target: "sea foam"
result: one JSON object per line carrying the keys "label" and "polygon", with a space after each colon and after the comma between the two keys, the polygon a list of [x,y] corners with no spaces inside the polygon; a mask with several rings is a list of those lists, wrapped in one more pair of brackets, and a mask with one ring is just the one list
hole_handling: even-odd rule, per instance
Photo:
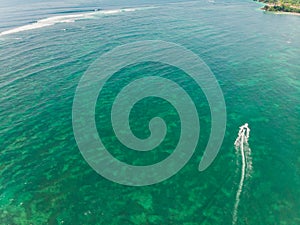
{"label": "sea foam", "polygon": [[74,22],[78,20],[86,19],[90,19],[94,18],[98,15],[108,15],[117,14],[125,12],[132,12],[138,10],[140,10],[150,8],[154,8],[152,7],[146,7],[142,8],[128,8],[122,9],[102,10],[83,13],[70,14],[68,15],[55,16],[39,20],[33,23],[8,30],[4,31],[0,33],[0,36],[17,33],[19,32],[31,30],[45,27],[54,25],[60,23],[70,23]]}

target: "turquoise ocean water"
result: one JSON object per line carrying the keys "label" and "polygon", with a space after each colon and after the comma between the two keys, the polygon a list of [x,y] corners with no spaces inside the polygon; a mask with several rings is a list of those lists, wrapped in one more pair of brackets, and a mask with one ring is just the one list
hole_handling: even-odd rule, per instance
{"label": "turquoise ocean water", "polygon": [[[63,3],[30,1],[26,4],[2,3],[0,19],[0,100],[0,224],[174,224],[178,225],[215,224],[232,224],[237,192],[241,174],[241,156],[233,146],[240,126],[247,122],[251,129],[249,144],[252,156],[248,156],[247,171],[237,213],[237,224],[300,224],[300,40],[300,16],[278,15],[258,11],[259,5],[250,1],[216,1],[181,1],[173,2],[161,1],[77,2]],[[172,153],[180,134],[180,124],[176,110],[167,102],[157,98],[144,99],[134,107],[130,117],[130,122],[134,133],[141,138],[149,136],[148,123],[153,116],[161,116],[168,124],[168,133],[162,145],[153,151],[145,153],[134,152],[121,145],[114,135],[109,122],[109,108],[117,92],[134,77],[138,78],[155,74],[174,80],[184,88],[196,104],[201,124],[200,141],[193,156],[186,166],[170,179],[154,185],[142,187],[123,186],[107,180],[96,173],[84,160],[77,146],[72,129],[72,104],[77,84],[90,64],[101,55],[120,45],[144,40],[161,40],[177,43],[192,51],[204,60],[217,78],[225,98],[227,113],[227,123],[225,137],[217,158],[207,170],[199,173],[198,165],[208,140],[210,129],[210,110],[204,94],[182,71],[161,64],[151,63],[130,66],[119,72],[109,81],[101,99],[96,102],[96,121],[99,135],[107,147],[116,158],[135,165],[147,165],[162,160]],[[95,8],[102,9],[90,16]],[[134,10],[123,10],[130,7]]]}

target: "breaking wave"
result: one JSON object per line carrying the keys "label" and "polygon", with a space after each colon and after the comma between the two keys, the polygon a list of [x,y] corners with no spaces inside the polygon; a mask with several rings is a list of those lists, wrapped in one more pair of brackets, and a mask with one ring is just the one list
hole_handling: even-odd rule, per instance
{"label": "breaking wave", "polygon": [[90,12],[72,14],[66,15],[55,16],[39,20],[30,24],[14,28],[1,32],[0,35],[1,36],[12,34],[25,31],[41,28],[51,26],[60,23],[70,23],[74,22],[78,20],[87,19],[91,19],[96,17],[99,15],[109,15],[122,13],[127,12],[131,12],[144,9],[155,8],[153,7],[145,7],[141,8],[128,8],[120,9],[102,10],[88,11]]}

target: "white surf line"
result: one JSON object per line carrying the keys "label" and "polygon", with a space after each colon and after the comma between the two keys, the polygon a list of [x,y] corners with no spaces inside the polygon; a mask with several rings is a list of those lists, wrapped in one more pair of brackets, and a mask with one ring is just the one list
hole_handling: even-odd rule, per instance
{"label": "white surf line", "polygon": [[240,148],[241,152],[242,160],[242,168],[241,177],[238,190],[236,194],[236,198],[233,213],[233,217],[232,224],[235,225],[237,221],[238,212],[238,208],[240,200],[240,196],[242,192],[243,187],[245,178],[246,162],[245,154],[244,149],[244,144],[247,144],[250,132],[250,130],[247,123],[245,125],[241,126],[239,131],[238,136],[234,144],[237,147],[235,148]]}
{"label": "white surf line", "polygon": [[157,8],[153,6],[148,6],[150,7],[130,8],[115,9],[107,10],[102,10],[87,12],[81,13],[77,13],[66,15],[62,15],[45,18],[32,23],[0,32],[0,37],[6,35],[13,34],[25,31],[37,29],[52,26],[59,23],[72,23],[78,20],[86,19],[90,19],[94,18],[98,15],[110,15],[122,13],[127,12],[133,12],[139,10],[143,10]]}
{"label": "white surf line", "polygon": [[91,16],[95,14],[94,12],[91,12],[87,13],[81,13],[66,15],[59,16],[55,16],[39,20],[33,23],[32,23],[18,27],[7,30],[0,33],[0,36],[9,35],[7,34],[12,34],[24,31],[32,30],[45,27],[54,25],[60,23],[71,23],[76,21],[77,20],[87,18],[91,18]]}

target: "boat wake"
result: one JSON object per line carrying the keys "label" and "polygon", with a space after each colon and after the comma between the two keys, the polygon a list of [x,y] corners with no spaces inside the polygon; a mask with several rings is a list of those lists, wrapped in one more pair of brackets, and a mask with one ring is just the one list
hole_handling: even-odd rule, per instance
{"label": "boat wake", "polygon": [[241,177],[236,195],[235,206],[234,204],[232,223],[234,225],[237,223],[238,209],[240,200],[240,196],[242,192],[244,184],[245,179],[246,179],[251,176],[252,166],[252,164],[251,149],[249,148],[248,141],[250,133],[250,130],[247,123],[240,127],[240,128],[237,139],[236,139],[234,144],[236,149],[236,153],[241,155],[242,162]]}
{"label": "boat wake", "polygon": [[141,8],[126,8],[122,9],[102,10],[98,10],[82,13],[71,14],[67,15],[55,16],[39,20],[33,23],[8,30],[4,31],[0,33],[0,37],[6,35],[12,34],[20,32],[25,31],[36,29],[51,26],[60,23],[70,23],[74,22],[78,20],[87,19],[92,19],[102,15],[110,15],[122,13],[127,12],[132,12],[145,9],[153,8],[155,7],[143,7]]}

